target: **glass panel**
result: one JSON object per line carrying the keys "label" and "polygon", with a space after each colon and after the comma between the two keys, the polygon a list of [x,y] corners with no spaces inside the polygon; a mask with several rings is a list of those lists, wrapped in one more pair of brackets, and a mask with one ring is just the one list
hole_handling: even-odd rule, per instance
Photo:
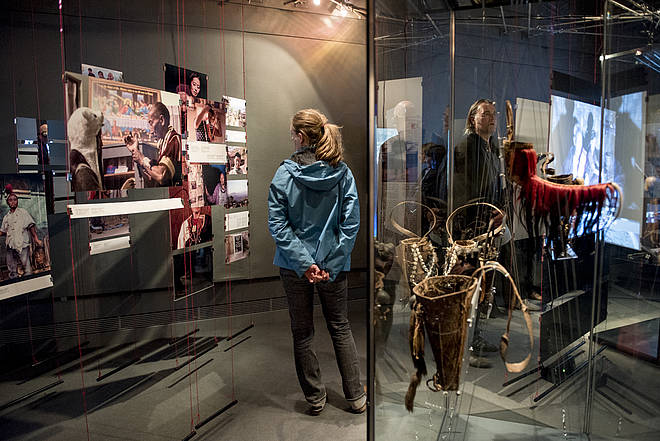
{"label": "glass panel", "polygon": [[[550,109],[555,110],[553,96],[590,103],[586,111],[598,116],[598,85],[594,83],[594,43],[598,39],[573,22],[588,11],[569,2],[546,2],[517,6],[503,6],[458,11],[456,21],[454,166],[453,209],[476,201],[492,203],[506,213],[506,230],[493,257],[510,272],[531,315],[534,345],[531,362],[522,369],[511,369],[485,350],[496,344],[507,327],[507,310],[513,310],[507,360],[521,361],[530,349],[524,315],[514,309],[517,301],[503,277],[496,275],[485,301],[492,301],[491,314],[483,314],[476,326],[476,342],[465,378],[463,404],[459,412],[465,419],[468,433],[483,425],[505,437],[533,430],[533,426],[547,426],[549,436],[582,431],[586,381],[586,352],[583,337],[589,330],[592,295],[592,275],[578,271],[584,265],[592,266],[593,236],[580,238],[580,247],[573,249],[565,247],[570,218],[558,201],[567,197],[568,188],[545,200],[528,191],[535,189],[549,197],[548,180],[536,181],[511,166],[524,158],[525,152],[534,157],[549,151],[555,154],[555,175],[561,175],[559,151],[553,151],[553,140],[565,150],[577,129],[575,117],[569,114],[558,122],[553,119]],[[511,102],[513,114],[507,119],[506,102]],[[593,18],[585,21],[584,27],[599,22]],[[531,158],[532,174],[536,174],[536,161]],[[510,137],[525,145],[506,142]],[[592,138],[598,138],[593,127],[589,133]]]}
{"label": "glass panel", "polygon": [[[351,228],[357,209],[353,195],[365,206],[368,202],[365,145],[365,0],[332,2],[266,0],[231,2],[148,0],[140,2],[123,0],[109,5],[99,2],[7,2],[2,26],[5,97],[0,165],[0,319],[0,399],[2,439],[192,439],[246,440],[312,438],[300,420],[327,394],[329,407],[318,417],[336,428],[327,434],[341,440],[365,435],[360,368],[346,361],[338,371],[332,342],[337,343],[339,356],[363,354],[366,325],[364,318],[367,228]],[[290,133],[292,115],[304,108],[318,108],[342,129],[345,161],[352,171],[330,192],[343,191],[351,201],[340,204],[351,249],[341,249],[330,243],[312,254],[295,236],[322,234],[311,219],[294,232],[287,221],[277,239],[281,248],[290,239],[296,250],[276,262],[292,269],[302,253],[329,272],[337,292],[316,284],[321,297],[304,295],[296,307],[304,311],[296,326],[297,349],[309,342],[309,371],[322,370],[324,384],[314,371],[301,389],[296,373],[287,295],[273,259],[277,246],[268,231],[270,182],[283,161],[295,152]],[[268,412],[267,425],[257,423],[253,411]],[[313,133],[322,129],[325,118],[309,124]],[[311,342],[312,305],[318,334]],[[322,330],[326,311],[332,337]],[[327,197],[322,208],[331,210],[335,198]],[[358,410],[346,425],[345,409]],[[317,138],[305,135],[304,145],[317,143]],[[342,390],[342,373],[352,385]],[[315,162],[313,153],[300,162]]]}
{"label": "glass panel", "polygon": [[658,232],[660,223],[659,186],[660,152],[657,139],[660,134],[658,82],[659,77],[658,48],[653,43],[655,30],[660,16],[647,9],[645,2],[623,1],[605,3],[608,13],[604,35],[604,113],[612,116],[607,122],[612,133],[610,147],[604,143],[600,171],[602,182],[613,181],[621,187],[622,197],[619,215],[603,236],[601,278],[608,291],[600,295],[605,298],[606,314],[595,328],[595,350],[603,351],[595,360],[592,372],[593,404],[591,408],[590,429],[595,435],[644,440],[657,438],[658,426],[654,422],[660,413],[658,372],[660,325],[660,309],[658,305],[658,279],[660,263],[660,242]]}
{"label": "glass panel", "polygon": [[[655,16],[636,2],[609,17],[622,28],[604,39],[603,18],[604,2],[547,2],[513,5],[509,2],[427,1],[415,6],[389,0],[375,2],[376,141],[375,242],[375,439],[525,439],[531,433],[551,439],[609,436],[651,434],[652,422],[633,430],[635,418],[625,411],[643,403],[651,417],[657,415],[657,386],[647,377],[626,383],[639,364],[651,373],[655,367],[638,355],[649,346],[657,362],[658,328],[653,312],[658,242],[657,170],[652,158],[660,156],[654,133],[653,58],[644,58],[628,50],[647,44],[629,35],[648,37]],[[445,273],[471,274],[486,262],[498,262],[505,270],[487,273],[470,299]],[[607,60],[605,77],[599,60],[602,53],[626,52],[627,61]],[[651,385],[653,393],[632,403],[625,389],[645,391],[639,384]],[[502,334],[509,336],[505,363],[496,355]],[[605,333],[629,324],[638,324],[613,336],[606,343]],[[510,274],[517,289],[513,289],[505,275]],[[448,302],[464,295],[465,302]],[[620,300],[625,289],[630,299]]]}
{"label": "glass panel", "polygon": [[[375,4],[376,24],[375,35],[377,94],[375,162],[376,166],[375,223],[375,279],[376,285],[374,318],[375,328],[375,439],[436,439],[440,422],[437,418],[447,408],[443,394],[434,394],[424,385],[425,377],[419,386],[413,414],[408,414],[404,406],[404,398],[413,370],[408,341],[408,328],[410,313],[411,280],[419,281],[423,272],[437,272],[438,261],[435,253],[426,253],[432,248],[420,247],[421,259],[414,270],[412,248],[394,250],[404,237],[413,241],[422,236],[429,245],[443,239],[435,234],[440,217],[446,218],[447,178],[446,170],[450,93],[449,73],[449,12],[425,16],[403,2],[379,1]],[[427,361],[431,375],[432,356],[429,348]]]}
{"label": "glass panel", "polygon": [[[559,203],[571,195],[568,187],[551,194],[548,181],[572,170],[562,170],[574,139],[587,130],[590,142],[598,142],[598,123],[593,121],[588,129],[583,121],[589,113],[599,117],[599,91],[594,44],[599,40],[588,31],[599,19],[582,17],[596,12],[573,2],[542,2],[544,3],[461,10],[456,13],[454,164],[453,209],[475,202],[488,202],[504,211],[506,228],[494,257],[510,273],[531,316],[533,340],[532,359],[523,369],[507,368],[496,355],[485,351],[496,344],[508,326],[507,316],[512,310],[507,361],[522,361],[530,349],[527,325],[510,287],[502,276],[496,275],[485,301],[492,301],[491,314],[482,314],[477,324],[472,356],[464,379],[464,394],[459,412],[469,432],[487,429],[505,438],[544,427],[549,437],[582,432],[585,415],[585,396],[588,360],[584,336],[588,333],[591,316],[593,274],[579,269],[593,266],[594,237],[583,235],[567,245],[568,237],[576,234],[570,224],[571,210]],[[546,172],[537,170],[536,157],[550,151],[557,157]],[[555,96],[583,113],[559,112],[559,120],[555,119]],[[515,166],[530,158],[531,172],[522,171]],[[466,239],[476,234],[467,226],[462,231]],[[507,102],[511,102],[512,116],[507,118]],[[481,224],[490,220],[482,215]],[[507,142],[509,137],[520,144]]]}

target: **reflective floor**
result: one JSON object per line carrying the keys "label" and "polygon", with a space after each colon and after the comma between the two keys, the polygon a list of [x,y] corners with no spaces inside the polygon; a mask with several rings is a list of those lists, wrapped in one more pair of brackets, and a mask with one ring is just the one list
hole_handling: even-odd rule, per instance
{"label": "reflective floor", "polygon": [[[101,346],[85,345],[81,348],[84,370],[82,377],[76,348],[48,365],[44,362],[39,369],[26,368],[7,373],[2,377],[0,406],[6,404],[0,412],[1,438],[17,440],[181,440],[190,434],[194,427],[233,401],[232,388],[235,392],[236,404],[198,429],[192,439],[227,440],[366,440],[366,416],[348,413],[330,339],[318,310],[316,338],[317,352],[328,391],[328,402],[324,411],[317,417],[307,415],[307,405],[298,384],[294,367],[288,313],[284,310],[233,318],[232,329],[237,332],[255,324],[231,341],[226,341],[227,320],[219,320],[208,329],[202,329],[189,339],[183,338],[174,344],[167,338],[150,339],[134,343]],[[363,305],[353,302],[352,324],[360,353],[365,354],[366,334]],[[7,407],[11,401],[56,383],[59,378],[64,382]],[[366,355],[360,358],[362,372],[366,374]],[[85,383],[85,397],[81,392],[81,377]]]}
{"label": "reflective floor", "polygon": [[[329,402],[319,417],[310,417],[295,375],[287,310],[232,318],[233,332],[246,331],[227,342],[228,319],[199,323],[200,332],[174,342],[161,335],[132,342],[129,336],[101,341],[92,337],[81,349],[84,371],[82,378],[77,348],[36,365],[5,371],[1,378],[0,423],[3,439],[24,440],[80,440],[88,439],[154,440],[182,440],[199,424],[232,402],[232,388],[238,403],[197,429],[193,439],[262,440],[366,440],[366,417],[348,413],[330,339],[317,310],[317,351],[329,393]],[[579,440],[588,438],[579,434],[584,410],[585,373],[576,376],[536,404],[533,399],[553,385],[536,374],[503,388],[502,383],[514,375],[506,375],[498,353],[486,355],[494,367],[487,369],[467,368],[461,395],[431,392],[422,382],[418,390],[414,413],[407,412],[402,404],[412,368],[407,352],[408,312],[401,304],[396,308],[394,323],[377,364],[376,440]],[[598,386],[594,401],[594,432],[589,439],[633,439],[641,441],[657,439],[660,428],[651,416],[660,405],[651,391],[659,389],[656,364],[633,359],[631,355],[607,345],[599,357],[599,378],[609,379]],[[609,318],[601,327],[605,331],[660,316],[660,310],[653,301],[640,311],[638,299],[627,300],[630,292],[613,287],[609,300]],[[351,319],[359,353],[366,354],[365,310],[362,300],[351,302]],[[487,320],[486,339],[497,342],[506,322],[504,316]],[[522,321],[518,316],[512,324],[512,341],[525,339]],[[512,358],[523,356],[524,347],[512,348]],[[360,357],[363,378],[366,371],[366,355]],[[83,378],[86,386],[84,400],[80,386]],[[534,313],[535,332],[538,328],[538,313]],[[19,402],[11,402],[28,394],[35,394]],[[430,371],[433,360],[427,359]]]}
{"label": "reflective floor", "polygon": [[[660,309],[658,302],[648,299],[640,303],[639,295],[611,283],[608,299],[608,318],[599,325],[598,332],[616,332],[614,341],[596,345],[595,370],[595,389],[590,438],[582,436],[588,375],[588,369],[577,370],[573,375],[565,375],[557,388],[534,368],[541,367],[536,361],[538,354],[540,312],[532,312],[535,340],[533,359],[526,371],[529,375],[505,386],[505,382],[515,379],[519,374],[507,373],[498,353],[482,353],[493,365],[486,369],[471,367],[465,362],[460,394],[434,392],[425,386],[426,377],[417,390],[414,413],[408,413],[402,403],[413,371],[408,350],[408,308],[402,304],[395,305],[392,325],[377,365],[376,407],[377,439],[394,440],[404,439],[427,440],[541,440],[564,439],[616,439],[656,440],[660,431],[660,424],[652,416],[660,412],[658,365],[650,360],[640,359],[639,345],[657,347],[658,330],[656,324]],[[526,329],[518,310],[511,325],[510,360],[521,360],[525,355]],[[485,322],[484,335],[489,342],[497,343],[506,325],[506,317],[502,314]],[[574,350],[576,367],[588,358],[586,343]],[[426,345],[426,362],[430,375],[436,370],[430,347]],[[633,342],[638,345],[627,349],[625,341]]]}

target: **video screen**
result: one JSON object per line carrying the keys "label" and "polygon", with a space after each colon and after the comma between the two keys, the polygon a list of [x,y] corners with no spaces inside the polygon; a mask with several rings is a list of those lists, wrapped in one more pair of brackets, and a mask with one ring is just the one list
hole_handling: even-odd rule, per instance
{"label": "video screen", "polygon": [[624,247],[640,250],[640,239],[643,215],[644,175],[645,152],[646,114],[646,92],[637,92],[610,99],[610,108],[616,112],[616,128],[614,158],[614,182],[620,185],[624,194],[620,217],[615,221],[605,235],[606,242]]}
{"label": "video screen", "polygon": [[[576,178],[583,178],[585,185],[592,185],[601,182],[616,182],[623,192],[622,208],[619,217],[609,226],[605,236],[606,242],[633,249],[640,250],[640,233],[642,214],[643,178],[639,164],[644,164],[644,93],[640,92],[610,99],[610,108],[603,112],[604,123],[601,125],[601,106],[552,95],[549,150],[556,155],[554,165],[557,174],[572,174]],[[601,166],[601,126],[603,127],[602,151],[602,169]]]}

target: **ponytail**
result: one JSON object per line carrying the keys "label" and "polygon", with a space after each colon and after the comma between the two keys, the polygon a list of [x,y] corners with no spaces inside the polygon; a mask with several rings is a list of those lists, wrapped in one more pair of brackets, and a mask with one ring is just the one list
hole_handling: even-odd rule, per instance
{"label": "ponytail", "polygon": [[304,109],[297,112],[292,119],[292,127],[296,132],[304,134],[307,138],[310,146],[315,146],[315,151],[316,159],[327,162],[334,167],[338,165],[343,158],[343,144],[339,126],[328,122],[327,118],[320,111],[313,109]]}
{"label": "ponytail", "polygon": [[343,157],[343,148],[342,137],[340,131],[340,127],[334,124],[329,123],[325,123],[323,127],[323,135],[316,145],[316,156],[317,160],[321,160],[327,162],[333,166],[337,166]]}

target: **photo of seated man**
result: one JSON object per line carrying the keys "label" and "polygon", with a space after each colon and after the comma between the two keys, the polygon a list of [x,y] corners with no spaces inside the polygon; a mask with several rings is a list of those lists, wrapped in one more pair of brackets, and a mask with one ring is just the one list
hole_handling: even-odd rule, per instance
{"label": "photo of seated man", "polygon": [[162,102],[157,102],[151,108],[147,117],[148,124],[157,142],[157,158],[151,158],[145,155],[139,148],[140,140],[131,134],[124,137],[126,145],[132,155],[133,160],[138,167],[144,180],[144,187],[163,187],[181,185],[181,166],[182,150],[181,137],[170,123],[170,112]]}

